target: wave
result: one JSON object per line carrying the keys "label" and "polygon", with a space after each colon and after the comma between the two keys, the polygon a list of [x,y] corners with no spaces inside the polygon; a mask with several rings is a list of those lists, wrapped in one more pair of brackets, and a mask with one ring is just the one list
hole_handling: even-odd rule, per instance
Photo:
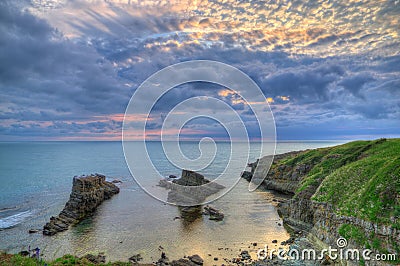
{"label": "wave", "polygon": [[7,229],[15,226],[19,224],[28,218],[32,215],[31,211],[25,211],[0,219],[0,229]]}

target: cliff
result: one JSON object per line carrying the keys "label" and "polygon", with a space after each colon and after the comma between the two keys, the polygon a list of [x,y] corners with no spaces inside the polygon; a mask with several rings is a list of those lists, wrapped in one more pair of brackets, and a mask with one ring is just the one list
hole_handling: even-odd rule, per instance
{"label": "cliff", "polygon": [[[255,163],[251,164],[252,172],[243,173],[243,177],[249,180],[254,175],[264,175],[265,179],[262,185],[265,188],[292,195],[291,199],[279,205],[278,210],[287,224],[306,230],[325,243],[334,247],[339,236],[347,238],[350,247],[371,249],[376,252],[399,254],[400,248],[400,139],[381,139],[373,141],[357,141],[333,147],[289,153],[276,156],[270,170],[267,175],[262,164],[264,157]],[[256,170],[257,165],[261,166]]]}
{"label": "cliff", "polygon": [[95,211],[95,210],[103,201],[108,199],[119,192],[119,188],[111,182],[107,182],[104,175],[97,174],[93,175],[76,177],[73,178],[73,183],[72,190],[69,201],[66,204],[64,208],[57,217],[51,217],[49,222],[43,227],[43,235],[53,235],[59,232],[67,230],[69,226],[77,223],[83,219],[89,214]]}

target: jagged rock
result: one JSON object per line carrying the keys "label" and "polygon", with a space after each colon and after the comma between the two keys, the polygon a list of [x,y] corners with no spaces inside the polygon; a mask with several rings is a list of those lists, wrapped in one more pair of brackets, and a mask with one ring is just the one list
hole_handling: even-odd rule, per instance
{"label": "jagged rock", "polygon": [[248,181],[250,181],[252,177],[252,173],[248,171],[243,171],[241,175],[241,177]]}
{"label": "jagged rock", "polygon": [[251,168],[251,173],[255,173],[254,172],[259,162],[259,159],[257,159],[256,162],[250,163],[247,164],[247,166]]}
{"label": "jagged rock", "polygon": [[210,181],[208,180],[202,175],[193,171],[187,170],[182,170],[182,174],[180,179],[174,180],[173,182],[182,186],[200,186],[209,183]]}
{"label": "jagged rock", "polygon": [[210,220],[221,221],[224,219],[224,214],[218,210],[214,208],[207,205],[207,206],[204,207],[204,213],[205,215],[209,215],[209,218]]}
{"label": "jagged rock", "polygon": [[128,260],[131,262],[136,263],[142,260],[143,259],[141,255],[142,254],[138,254],[131,256]]}
{"label": "jagged rock", "polygon": [[187,259],[181,258],[182,259],[172,261],[170,264],[172,266],[198,266],[198,264],[196,264],[193,262]]}
{"label": "jagged rock", "polygon": [[251,259],[251,257],[248,251],[246,250],[242,250],[240,255],[242,260],[247,260]]}
{"label": "jagged rock", "polygon": [[29,251],[23,250],[25,251],[21,251],[20,250],[19,255],[24,256],[25,256],[25,257],[30,255]]}
{"label": "jagged rock", "polygon": [[187,257],[189,258],[189,260],[198,265],[203,265],[204,261],[199,255],[195,254],[195,255]]}
{"label": "jagged rock", "polygon": [[195,255],[183,258],[176,260],[174,260],[169,263],[167,258],[164,252],[163,251],[161,258],[156,262],[156,266],[164,266],[168,265],[175,266],[196,266],[203,265],[204,261],[203,260],[199,255]]}
{"label": "jagged rock", "polygon": [[193,171],[187,170],[182,170],[181,178],[170,181],[164,179],[160,180],[158,185],[166,188],[170,190],[168,194],[168,202],[172,202],[178,205],[185,206],[191,206],[198,205],[205,201],[207,197],[219,192],[219,191],[225,187],[215,182],[211,182],[202,175]]}
{"label": "jagged rock", "polygon": [[201,217],[202,213],[202,207],[200,206],[196,206],[184,207],[178,206],[181,216],[182,219],[187,222],[192,222]]}
{"label": "jagged rock", "polygon": [[72,190],[69,201],[66,204],[64,208],[57,217],[51,217],[49,222],[43,227],[43,235],[53,235],[59,232],[67,230],[71,224],[75,224],[85,218],[88,214],[93,212],[103,201],[108,199],[119,192],[119,188],[111,182],[107,182],[104,175],[96,174],[95,175],[76,177],[73,178],[73,183]]}
{"label": "jagged rock", "polygon": [[[163,266],[170,265],[169,262],[169,261],[168,257],[167,257],[165,252],[162,252],[161,257],[155,264],[157,265],[155,266]],[[160,246],[162,250],[163,248],[160,245],[159,250],[160,248]]]}
{"label": "jagged rock", "polygon": [[99,254],[96,256],[97,255],[88,254],[82,257],[83,258],[84,258],[88,260],[90,262],[94,264],[99,264],[104,263],[106,262],[106,258],[103,254]]}

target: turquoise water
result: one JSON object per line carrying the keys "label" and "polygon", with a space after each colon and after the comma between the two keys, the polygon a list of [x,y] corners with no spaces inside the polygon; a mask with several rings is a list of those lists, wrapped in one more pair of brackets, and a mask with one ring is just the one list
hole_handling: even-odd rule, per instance
{"label": "turquoise water", "polygon": [[[186,224],[179,220],[173,220],[179,213],[176,207],[164,204],[143,192],[132,179],[124,158],[121,142],[5,142],[0,144],[0,249],[15,252],[26,249],[28,245],[41,247],[46,258],[51,258],[68,253],[82,255],[90,251],[104,251],[109,259],[126,259],[136,253],[142,253],[146,261],[153,261],[159,254],[158,248],[161,244],[172,258],[197,253],[206,257],[211,253],[220,256],[233,256],[238,248],[246,248],[252,242],[269,242],[273,239],[285,240],[288,236],[283,227],[277,225],[280,220],[272,203],[272,195],[267,192],[248,193],[246,181],[241,180],[233,190],[212,204],[224,211],[226,218],[221,223],[200,219],[191,224]],[[69,196],[73,175],[101,173],[108,177],[122,179],[121,193],[103,204],[94,215],[79,225],[54,237],[45,237],[40,234],[28,234],[27,231],[32,228],[41,229],[51,216],[59,213]],[[149,142],[147,147],[156,167],[164,177],[173,174],[179,176],[181,171],[168,162],[163,156],[161,146],[156,142]],[[213,178],[224,169],[230,149],[229,143],[217,143],[218,152],[213,164],[202,172],[207,178]],[[335,145],[339,142],[310,141],[306,142],[282,142],[277,145],[277,153]],[[190,142],[182,143],[182,151],[189,157],[196,158],[199,154],[198,144]],[[243,161],[236,164],[238,177],[246,162],[247,154],[243,154]],[[257,149],[253,149],[250,155],[250,162],[257,158]],[[220,250],[220,246],[230,246],[228,250]]]}

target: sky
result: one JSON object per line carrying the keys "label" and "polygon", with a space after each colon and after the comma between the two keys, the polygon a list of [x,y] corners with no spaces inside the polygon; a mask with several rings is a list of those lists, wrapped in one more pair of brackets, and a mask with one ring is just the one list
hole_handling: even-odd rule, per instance
{"label": "sky", "polygon": [[[149,76],[169,65],[194,59],[213,60],[232,65],[250,76],[258,85],[266,97],[275,119],[278,140],[350,140],[400,136],[400,0],[295,1],[209,0],[196,1],[102,0],[46,0],[16,1],[2,0],[0,7],[0,141],[37,140],[120,140],[125,110],[132,95]],[[167,114],[179,103],[196,96],[215,97],[229,104],[243,120],[251,138],[259,138],[259,131],[248,105],[239,94],[219,85],[200,83],[187,83],[172,89],[155,104],[147,122],[148,139],[158,139],[161,128]],[[180,134],[183,138],[189,140],[207,136],[222,140],[228,137],[225,128],[215,121],[199,118],[187,123]],[[209,105],[187,110],[198,113],[216,110]],[[138,113],[132,120],[147,119]]]}

